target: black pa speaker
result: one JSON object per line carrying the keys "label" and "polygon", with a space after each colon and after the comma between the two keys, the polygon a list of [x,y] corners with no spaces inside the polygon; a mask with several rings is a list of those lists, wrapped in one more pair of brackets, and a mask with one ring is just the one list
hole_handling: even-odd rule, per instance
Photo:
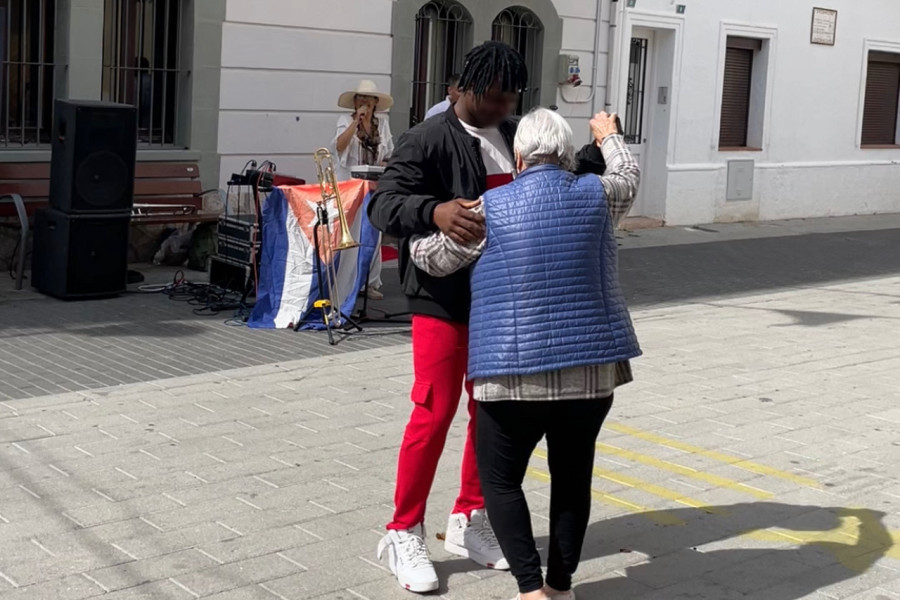
{"label": "black pa speaker", "polygon": [[127,284],[127,264],[130,223],[130,214],[71,215],[47,208],[35,211],[35,217],[32,268],[32,284],[42,293],[63,299],[93,298],[108,297],[124,292]]}
{"label": "black pa speaker", "polygon": [[130,212],[132,208],[137,139],[136,132],[136,112],[133,106],[100,102],[57,100],[55,105],[52,140],[50,203],[53,208],[71,214]]}

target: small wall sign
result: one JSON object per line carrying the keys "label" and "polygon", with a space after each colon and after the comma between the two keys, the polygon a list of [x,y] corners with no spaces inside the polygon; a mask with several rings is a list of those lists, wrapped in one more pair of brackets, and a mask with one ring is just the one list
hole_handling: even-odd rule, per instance
{"label": "small wall sign", "polygon": [[837,20],[838,12],[835,10],[820,8],[813,8],[811,32],[811,44],[835,46]]}

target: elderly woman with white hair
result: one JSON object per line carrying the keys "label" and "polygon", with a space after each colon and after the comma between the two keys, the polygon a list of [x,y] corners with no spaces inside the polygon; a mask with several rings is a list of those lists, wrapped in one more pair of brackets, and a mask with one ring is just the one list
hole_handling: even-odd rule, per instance
{"label": "elderly woman with white hair", "polygon": [[[470,208],[485,213],[486,239],[466,247],[440,232],[411,240],[411,257],[417,266],[433,276],[445,276],[473,264],[468,373],[478,405],[476,451],[487,511],[502,549],[517,580],[520,600],[573,600],[572,577],[577,568],[590,513],[595,441],[612,404],[615,387],[631,380],[630,360],[641,353],[618,278],[615,227],[631,208],[639,183],[639,168],[616,125],[615,115],[597,114],[590,127],[608,167],[603,176],[571,174],[574,162],[573,133],[566,120],[553,111],[539,108],[522,118],[513,144],[518,174],[514,182],[488,192]],[[522,484],[533,452],[544,435],[551,478],[550,535],[546,581],[543,576]]]}

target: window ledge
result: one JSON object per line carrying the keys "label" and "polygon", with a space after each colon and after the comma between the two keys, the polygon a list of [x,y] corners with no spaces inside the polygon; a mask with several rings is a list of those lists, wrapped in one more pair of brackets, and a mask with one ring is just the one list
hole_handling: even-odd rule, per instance
{"label": "window ledge", "polygon": [[51,150],[48,148],[29,148],[8,148],[0,149],[0,162],[7,163],[33,163],[49,162],[51,158]]}
{"label": "window ledge", "polygon": [[[138,148],[136,157],[138,162],[185,162],[189,161],[194,162],[201,160],[202,156],[200,152],[187,149],[154,149]],[[0,163],[35,163],[50,162],[52,153],[50,149],[17,149],[0,149]]]}
{"label": "window ledge", "polygon": [[762,152],[762,148],[748,147],[720,147],[718,152]]}
{"label": "window ledge", "polygon": [[900,144],[862,144],[860,149],[900,149]]}

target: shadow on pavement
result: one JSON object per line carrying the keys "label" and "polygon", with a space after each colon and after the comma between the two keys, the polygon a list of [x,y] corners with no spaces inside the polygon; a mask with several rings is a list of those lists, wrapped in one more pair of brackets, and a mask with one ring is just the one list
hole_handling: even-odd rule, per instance
{"label": "shadow on pavement", "polygon": [[[663,512],[686,521],[686,526],[642,525],[630,535],[618,538],[618,544],[603,541],[633,529],[634,517],[599,521],[589,527],[582,559],[606,557],[626,549],[647,554],[649,560],[625,568],[628,579],[651,585],[658,582],[667,583],[666,593],[646,598],[713,598],[727,600],[718,584],[736,593],[735,598],[757,593],[760,600],[796,600],[824,587],[861,576],[891,549],[894,540],[882,521],[884,513],[865,509],[831,508],[773,503],[744,503],[713,507],[717,514],[704,513],[695,509],[681,509]],[[617,577],[577,586],[579,596],[587,598],[629,598],[620,592],[625,578]],[[708,544],[745,537],[756,541],[756,548],[703,548]],[[775,527],[794,540],[795,546],[784,548],[791,540],[771,531]],[[704,584],[713,589],[711,596],[702,594]],[[653,518],[654,514],[644,513],[640,516]]]}
{"label": "shadow on pavement", "polygon": [[719,304],[712,302],[697,303],[714,308],[723,308],[774,313],[789,318],[792,322],[772,325],[769,327],[819,327],[839,324],[859,320],[881,319],[886,320],[900,320],[900,318],[881,315],[876,315],[841,313],[820,311],[794,310],[785,309],[765,308],[732,304]]}
{"label": "shadow on pavement", "polygon": [[822,285],[838,281],[895,275],[900,274],[900,254],[897,250],[900,230],[880,230],[845,233],[818,234],[661,247],[620,249],[620,276],[630,308],[685,302],[704,298],[727,297],[794,287]]}
{"label": "shadow on pavement", "polygon": [[[681,598],[720,600],[739,598],[759,600],[797,600],[825,587],[862,576],[894,546],[893,538],[883,523],[884,513],[870,510],[760,502],[707,507],[708,512],[690,508],[632,514],[594,522],[589,526],[581,561],[601,559],[610,561],[609,572],[601,579],[575,585],[577,597],[588,599],[614,598],[618,600],[673,600]],[[473,571],[473,563],[464,559],[435,564],[443,583],[449,575]],[[676,518],[685,521],[684,525],[658,525],[657,521]],[[498,575],[507,578],[511,595],[516,590],[512,575]],[[545,556],[548,539],[540,537],[537,541]],[[617,576],[612,571],[624,571],[627,577]],[[445,585],[440,593],[449,592]]]}

